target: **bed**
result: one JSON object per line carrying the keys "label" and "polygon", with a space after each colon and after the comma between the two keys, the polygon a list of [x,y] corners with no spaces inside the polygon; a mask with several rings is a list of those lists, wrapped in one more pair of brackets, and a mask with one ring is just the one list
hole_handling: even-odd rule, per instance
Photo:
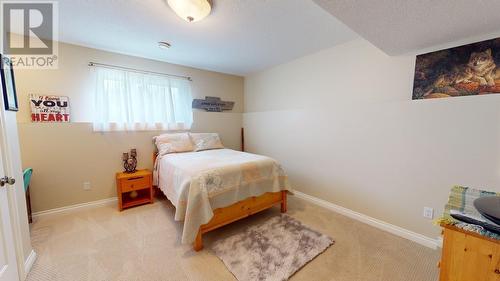
{"label": "bed", "polygon": [[185,221],[182,236],[182,243],[193,243],[194,250],[198,251],[203,248],[202,238],[203,234],[271,207],[280,203],[282,213],[287,212],[287,193],[290,189],[287,177],[278,162],[268,157],[224,148],[194,152],[173,153],[164,155],[153,154],[155,165],[154,174],[154,184],[172,203],[176,207],[175,221]]}

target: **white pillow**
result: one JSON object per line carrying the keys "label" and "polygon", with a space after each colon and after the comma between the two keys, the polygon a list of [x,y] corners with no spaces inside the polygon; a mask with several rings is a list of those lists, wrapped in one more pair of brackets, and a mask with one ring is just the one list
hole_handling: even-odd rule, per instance
{"label": "white pillow", "polygon": [[159,152],[159,155],[163,155],[171,153],[186,152],[193,151],[194,147],[190,137],[188,133],[170,133],[168,134],[163,134],[154,138],[157,147]]}
{"label": "white pillow", "polygon": [[197,151],[207,150],[214,149],[220,149],[224,148],[224,147],[217,133],[190,133],[191,138],[193,143],[195,147],[194,150]]}

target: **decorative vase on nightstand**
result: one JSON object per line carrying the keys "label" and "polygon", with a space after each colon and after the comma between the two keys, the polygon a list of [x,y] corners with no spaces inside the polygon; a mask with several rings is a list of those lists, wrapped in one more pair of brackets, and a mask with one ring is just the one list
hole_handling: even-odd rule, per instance
{"label": "decorative vase on nightstand", "polygon": [[123,153],[122,159],[124,168],[126,173],[132,173],[136,172],[137,162],[137,154],[136,149],[131,149],[129,157],[129,153]]}

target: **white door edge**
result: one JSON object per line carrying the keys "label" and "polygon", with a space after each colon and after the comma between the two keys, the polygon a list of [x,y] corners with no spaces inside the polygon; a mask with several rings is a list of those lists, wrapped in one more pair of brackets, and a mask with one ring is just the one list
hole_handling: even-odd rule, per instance
{"label": "white door edge", "polygon": [[[21,230],[20,226],[18,209],[17,205],[15,185],[8,185],[5,187],[7,190],[7,199],[11,225],[12,231],[12,236],[14,244],[16,260],[17,269],[19,280],[24,280],[27,274],[25,271],[23,256],[24,256],[22,242],[20,239],[21,235]],[[5,135],[6,129],[5,124],[7,121],[5,115],[5,111],[2,107],[0,110],[0,145],[1,149],[5,152],[9,151],[9,146]],[[12,160],[9,153],[5,153],[5,159],[8,160],[4,164],[6,170],[3,172],[7,175],[12,175],[14,170],[12,164]],[[2,96],[0,106],[3,106],[3,98]],[[18,182],[23,179],[16,179]]]}

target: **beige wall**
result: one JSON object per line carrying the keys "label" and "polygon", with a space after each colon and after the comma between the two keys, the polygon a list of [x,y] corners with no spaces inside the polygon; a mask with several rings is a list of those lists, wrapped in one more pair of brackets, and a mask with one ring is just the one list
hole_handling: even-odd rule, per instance
{"label": "beige wall", "polygon": [[246,147],[251,152],[272,156],[280,161],[291,178],[291,183],[297,190],[433,238],[438,237],[438,228],[422,216],[424,206],[432,207],[441,214],[451,186],[457,184],[500,191],[500,95],[496,95],[415,101],[411,101],[415,56],[389,57],[366,41],[360,39],[245,77],[245,107],[244,122]]}
{"label": "beige wall", "polygon": [[[94,133],[91,126],[92,116],[92,104],[93,78],[91,69],[88,65],[89,61],[118,65],[159,72],[192,76],[193,97],[200,98],[207,96],[218,96],[225,100],[236,101],[233,111],[221,113],[209,113],[195,110],[193,131],[202,132],[218,132],[226,146],[235,149],[240,149],[240,130],[242,121],[243,101],[243,77],[234,76],[186,67],[67,44],[59,43],[59,68],[55,70],[19,70],[15,72],[20,108],[18,114],[19,130],[23,167],[33,167],[34,171],[31,189],[32,207],[35,212],[116,196],[114,178],[115,172],[121,170],[120,154],[131,148],[137,148],[139,156],[139,168],[152,168],[151,155],[154,149],[151,138],[161,132],[124,132]],[[62,95],[69,96],[70,100],[72,124],[49,124],[31,123],[28,96],[32,93],[42,95]],[[83,181],[90,181],[92,188],[88,191],[83,190]]]}

